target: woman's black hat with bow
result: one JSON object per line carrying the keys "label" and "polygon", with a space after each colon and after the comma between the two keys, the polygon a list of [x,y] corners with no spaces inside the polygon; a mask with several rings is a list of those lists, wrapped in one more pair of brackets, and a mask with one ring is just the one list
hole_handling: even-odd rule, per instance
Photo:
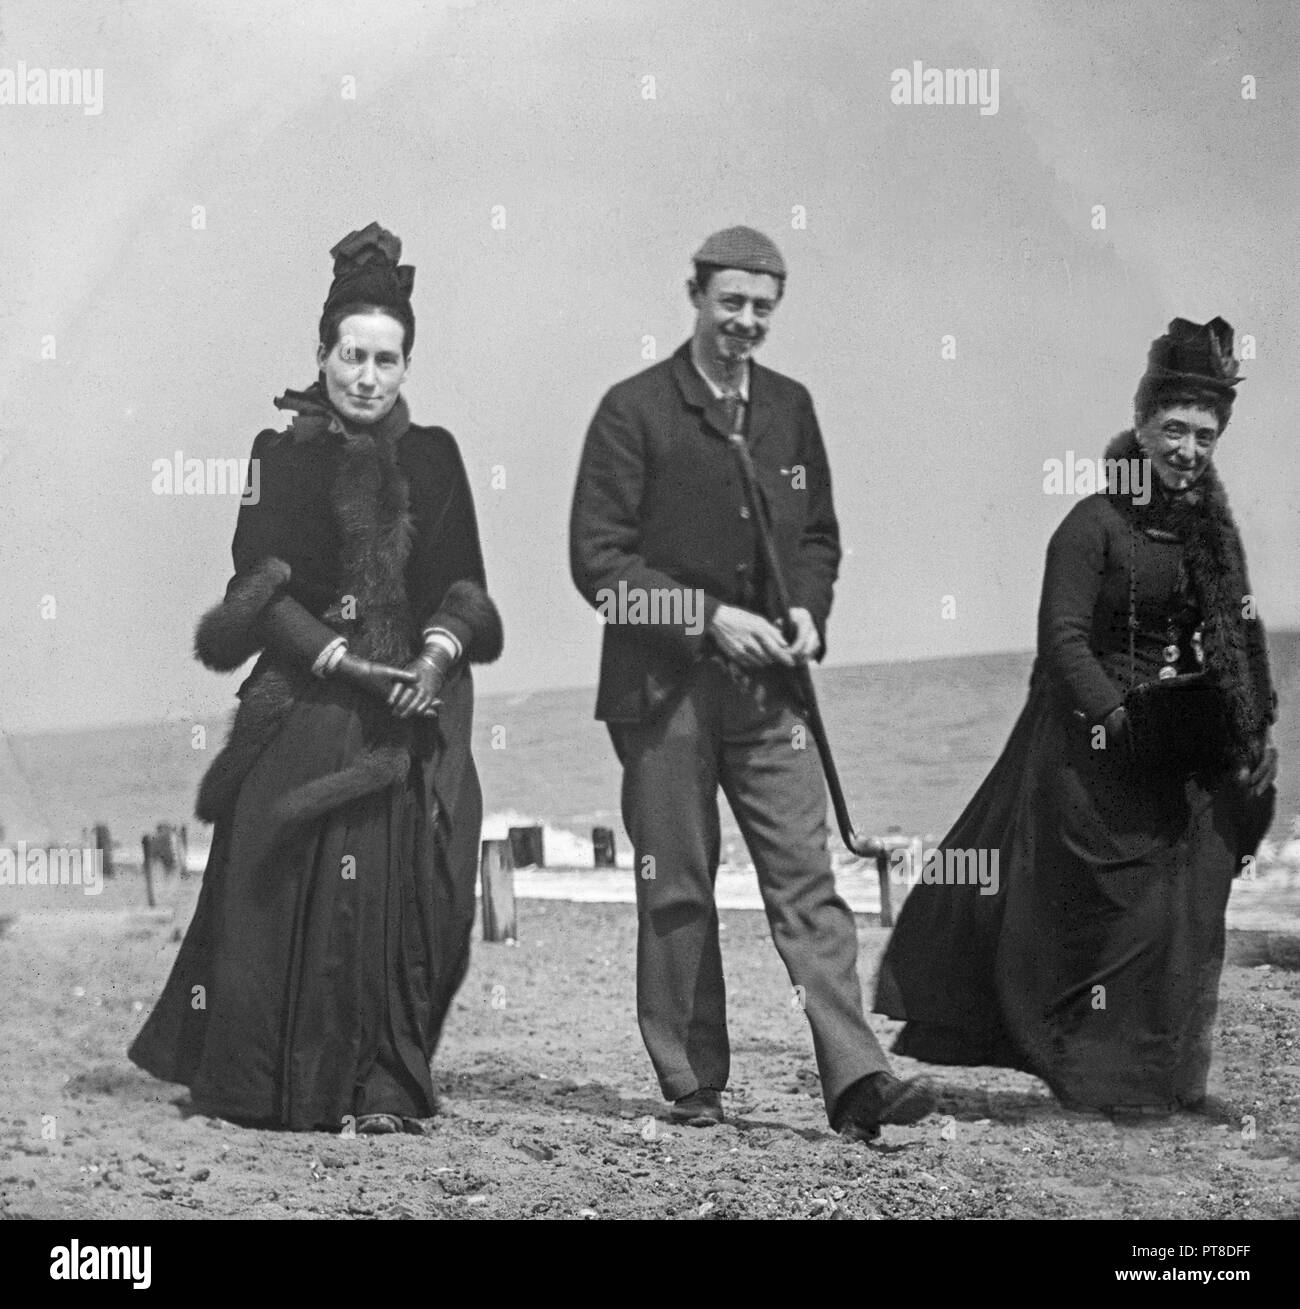
{"label": "woman's black hat with bow", "polygon": [[1159,408],[1158,401],[1167,398],[1194,398],[1200,396],[1221,411],[1225,422],[1235,396],[1235,387],[1244,379],[1238,375],[1238,362],[1233,354],[1233,329],[1225,319],[1217,317],[1203,326],[1178,317],[1171,321],[1165,334],[1152,342],[1148,356],[1147,369],[1139,385],[1134,404],[1139,416]]}
{"label": "woman's black hat with bow", "polygon": [[1238,376],[1238,362],[1233,356],[1233,328],[1222,317],[1216,318],[1203,326],[1178,317],[1171,321],[1166,334],[1156,339],[1150,347],[1146,377],[1158,381],[1187,382],[1230,393],[1243,378]]}
{"label": "woman's black hat with bow", "polygon": [[327,339],[340,310],[350,306],[371,305],[391,313],[405,328],[404,350],[409,355],[414,341],[415,323],[411,300],[415,271],[412,265],[400,265],[401,239],[372,221],[366,228],[351,233],[330,250],[334,260],[334,277],[323,308],[320,333],[322,340]]}

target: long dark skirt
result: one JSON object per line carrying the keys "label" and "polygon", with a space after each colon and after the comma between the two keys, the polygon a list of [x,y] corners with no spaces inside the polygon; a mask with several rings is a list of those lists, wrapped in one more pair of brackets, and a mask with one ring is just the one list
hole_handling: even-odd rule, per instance
{"label": "long dark skirt", "polygon": [[1197,1103],[1204,1097],[1224,946],[1224,917],[1232,879],[1263,834],[1258,814],[1248,812],[1238,789],[1226,779],[1155,779],[1140,773],[1122,750],[1093,750],[1087,729],[1074,725],[1042,685],[1035,687],[1000,759],[941,846],[943,850],[996,852],[1000,879],[996,895],[971,885],[917,885],[908,896],[881,964],[875,1009],[906,1022],[894,1051],[936,1064],[1009,1066],[1037,1074],[1070,1107],[1100,1109],[1125,1105],[1170,1108]]}
{"label": "long dark skirt", "polygon": [[294,773],[299,742],[286,732],[270,744],[245,779],[231,817],[218,823],[196,910],[163,994],[129,1052],[134,1062],[162,1079],[188,1085],[196,1109],[237,1121],[296,1129],[341,1129],[347,1117],[379,1112],[426,1118],[438,1109],[429,1067],[445,1016],[466,968],[474,909],[474,854],[481,818],[481,794],[467,753],[457,780],[456,829],[467,839],[452,838],[428,762],[415,757],[408,781],[350,803],[279,844],[268,859],[252,854],[268,801]]}

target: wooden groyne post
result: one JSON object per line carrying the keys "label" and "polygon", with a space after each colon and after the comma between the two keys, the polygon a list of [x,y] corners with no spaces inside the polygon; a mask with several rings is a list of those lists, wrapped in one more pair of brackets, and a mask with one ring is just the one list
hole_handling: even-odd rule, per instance
{"label": "wooden groyne post", "polygon": [[186,871],[187,853],[187,833],[185,828],[159,821],[154,834],[153,843],[155,856],[161,864],[164,872],[169,875],[178,871],[184,875]]}
{"label": "wooden groyne post", "polygon": [[156,907],[156,902],[153,875],[153,867],[155,858],[154,839],[149,833],[142,835],[142,867],[145,883],[147,903],[150,908]]}
{"label": "wooden groyne post", "polygon": [[545,867],[543,836],[543,828],[538,826],[509,827],[508,838],[511,849],[514,868],[522,868],[533,866],[540,868]]}
{"label": "wooden groyne post", "polygon": [[107,824],[101,822],[93,825],[93,848],[102,853],[102,875],[107,878],[114,875],[112,848],[113,844],[110,830]]}
{"label": "wooden groyne post", "polygon": [[593,860],[595,868],[616,868],[615,834],[613,830],[607,827],[594,827],[593,832]]}
{"label": "wooden groyne post", "polygon": [[881,907],[880,916],[881,927],[890,927],[894,926],[894,911],[892,889],[890,881],[891,867],[896,863],[898,852],[905,849],[909,851],[907,870],[910,878],[912,871],[912,862],[920,856],[921,845],[920,838],[909,838],[895,828],[891,828],[884,838],[884,848],[876,857]]}
{"label": "wooden groyne post", "polygon": [[513,880],[512,842],[508,840],[483,840],[481,844],[480,871],[482,902],[483,940],[490,942],[503,942],[517,939],[516,905]]}

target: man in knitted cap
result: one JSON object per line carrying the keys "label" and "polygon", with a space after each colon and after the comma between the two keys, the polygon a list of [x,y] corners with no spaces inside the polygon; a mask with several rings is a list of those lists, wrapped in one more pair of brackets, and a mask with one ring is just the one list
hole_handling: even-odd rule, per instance
{"label": "man in knitted cap", "polygon": [[[821,655],[841,552],[826,456],[809,392],[801,384],[753,362],[783,295],[787,266],[772,240],[749,227],[733,227],[710,236],[696,253],[688,291],[696,316],[693,336],[670,357],[609,390],[591,422],[580,464],[569,532],[574,583],[605,621],[596,716],[607,723],[623,768],[623,817],[634,844],[638,909],[637,1005],[640,1028],[675,1121],[703,1127],[722,1121],[721,1093],[729,1076],[729,1049],[714,881],[720,855],[718,787],[726,793],[753,860],[775,942],[812,1029],[826,1110],[833,1127],[855,1140],[878,1137],[881,1124],[916,1122],[934,1107],[925,1085],[896,1079],[863,1016],[853,915],[837,894],[829,856],[824,778],[784,669]],[[756,467],[780,565],[791,594],[791,639],[771,620],[776,612],[755,523],[729,439],[741,435]]]}

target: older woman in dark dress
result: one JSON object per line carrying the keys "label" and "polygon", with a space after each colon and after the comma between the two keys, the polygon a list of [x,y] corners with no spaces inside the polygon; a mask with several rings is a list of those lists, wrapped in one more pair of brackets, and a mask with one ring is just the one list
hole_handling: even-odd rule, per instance
{"label": "older woman in dark dress", "polygon": [[[905,903],[879,971],[876,1010],[906,1022],[894,1050],[932,1063],[1005,1065],[1038,1074],[1066,1106],[1132,1116],[1196,1107],[1204,1100],[1230,887],[1271,821],[1277,760],[1269,735],[1275,711],[1263,631],[1250,590],[1242,546],[1212,459],[1239,382],[1230,326],[1219,318],[1202,327],[1178,318],[1154,345],[1135,402],[1136,427],[1110,443],[1110,487],[1080,502],[1057,528],[1048,548],[1039,619],[1038,654],[1025,707],[998,762],[942,844],[943,850],[996,850],[1002,875],[997,894],[983,895],[979,886],[918,885]],[[1136,718],[1154,682],[1157,695],[1193,693],[1187,709]]]}
{"label": "older woman in dark dress", "polygon": [[496,659],[503,643],[498,615],[486,591],[472,495],[454,438],[442,428],[414,426],[400,391],[413,346],[412,267],[399,265],[399,240],[374,223],[335,246],[335,276],[321,317],[317,383],[274,401],[295,415],[287,430],[260,432],[251,452],[259,467],[258,499],[241,505],[232,549],[235,572],[224,599],[198,626],[196,654],[213,669],[228,670],[260,655],[244,684],[228,741],[202,781],[197,814],[215,824],[211,854],[196,910],[161,999],[130,1049],[131,1059],[160,1078],[189,1085],[196,1108],[237,1121],[272,1127],[370,1132],[425,1131],[437,1106],[429,1068],[447,1010],[467,965],[482,801],[470,749],[473,689],[468,663]]}

